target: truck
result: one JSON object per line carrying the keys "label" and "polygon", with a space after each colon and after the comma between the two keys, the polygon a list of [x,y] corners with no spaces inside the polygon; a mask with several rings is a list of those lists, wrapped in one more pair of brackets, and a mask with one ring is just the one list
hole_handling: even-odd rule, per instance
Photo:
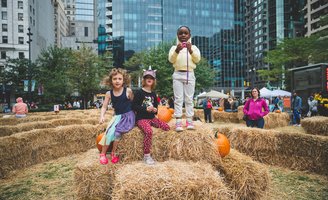
{"label": "truck", "polygon": [[291,87],[292,91],[296,92],[302,99],[302,107],[303,113],[308,111],[308,105],[307,101],[309,96],[316,94],[318,102],[318,110],[320,115],[328,116],[328,63],[317,63],[290,69],[289,70],[291,73]]}

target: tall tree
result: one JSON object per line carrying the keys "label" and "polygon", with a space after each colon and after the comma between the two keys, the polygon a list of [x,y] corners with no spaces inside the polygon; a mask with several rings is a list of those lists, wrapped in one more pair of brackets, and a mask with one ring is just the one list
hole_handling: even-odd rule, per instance
{"label": "tall tree", "polygon": [[[24,80],[28,80],[28,66],[29,62],[28,59],[14,59],[8,58],[6,61],[5,67],[1,69],[0,81],[1,79],[2,84],[9,85],[11,86],[11,91],[15,92],[17,96],[18,95],[21,96],[26,97],[27,92],[25,91],[24,93]],[[32,73],[32,78],[34,78],[34,73]]]}
{"label": "tall tree", "polygon": [[100,84],[101,80],[106,73],[108,73],[108,69],[110,68],[109,63],[102,59],[92,52],[92,49],[84,46],[79,50],[73,52],[72,63],[68,71],[68,76],[70,80],[70,84],[71,90],[77,90],[80,95],[83,98],[84,108],[87,101],[92,99],[93,95],[100,89]]}
{"label": "tall tree", "polygon": [[67,72],[71,64],[72,58],[72,51],[68,49],[63,49],[51,46],[46,49],[47,50],[42,51],[37,61],[37,67],[39,72],[37,77],[38,83],[43,85],[44,90],[43,94],[45,103],[62,103],[68,95],[69,96],[72,92],[71,87],[68,86],[70,85],[69,78]]}

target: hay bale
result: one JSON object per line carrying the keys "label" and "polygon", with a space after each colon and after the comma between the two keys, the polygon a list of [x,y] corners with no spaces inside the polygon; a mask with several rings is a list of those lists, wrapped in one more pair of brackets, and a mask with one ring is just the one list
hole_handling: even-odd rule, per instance
{"label": "hay bale", "polygon": [[[153,128],[153,143],[151,152],[154,159],[162,162],[170,159],[190,161],[204,161],[216,166],[220,165],[221,160],[217,153],[216,143],[214,141],[214,131],[207,125],[200,122],[195,122],[196,130],[186,130],[180,133],[175,132],[174,130],[167,131],[162,131],[161,129]],[[142,160],[143,156],[143,141],[144,135],[138,127],[136,127],[123,136],[118,147],[118,153],[120,154],[122,162],[129,162]]]}
{"label": "hay bale", "polygon": [[237,112],[229,112],[213,110],[212,112],[213,118],[215,121],[224,122],[235,123],[239,123],[238,114]]}
{"label": "hay bale", "polygon": [[218,172],[214,170],[212,166],[206,163],[200,163],[186,162],[170,160],[162,163],[158,163],[153,166],[148,166],[140,162],[125,165],[116,172],[112,198],[115,199],[181,199],[206,199],[210,200],[215,199],[231,199],[232,195],[231,193],[224,183]]}
{"label": "hay bale", "polygon": [[288,126],[290,121],[290,118],[288,113],[284,112],[280,113],[276,113],[270,112],[269,114],[264,117],[265,123],[264,129],[271,129],[279,127]]}
{"label": "hay bale", "polygon": [[72,125],[68,126],[62,126],[54,128],[42,129],[38,129],[0,138],[0,178],[5,177],[7,173],[13,170],[27,167],[31,165],[69,155],[73,153],[77,153],[85,151],[95,146],[95,139],[97,134],[103,127],[99,126],[83,125]]}
{"label": "hay bale", "polygon": [[228,137],[232,146],[237,150],[250,156],[256,160],[267,164],[290,168],[290,169],[314,172],[319,174],[328,175],[328,138],[323,136],[319,136],[297,133],[284,132],[273,130],[268,130],[253,128],[234,128],[226,134]]}
{"label": "hay bale", "polygon": [[92,149],[85,153],[83,157],[75,167],[74,172],[74,188],[76,195],[75,197],[78,199],[111,199],[112,192],[115,172],[123,165],[119,164],[112,165],[114,164],[103,165],[99,164],[99,154],[97,149]]}
{"label": "hay bale", "polygon": [[244,114],[243,110],[244,106],[240,106],[236,109],[238,110],[237,113],[237,117],[240,121],[241,119],[242,121]]}
{"label": "hay bale", "polygon": [[227,186],[231,188],[235,191],[235,195],[234,199],[252,200],[263,199],[268,195],[270,184],[270,178],[269,173],[267,168],[261,164],[254,162],[251,158],[240,153],[233,149],[231,149],[230,154],[223,158],[222,166],[220,170],[225,175],[225,179],[228,183]]}
{"label": "hay bale", "polygon": [[328,117],[320,116],[315,116],[317,117],[312,117],[303,119],[301,122],[302,127],[303,127],[308,134],[328,136]]}

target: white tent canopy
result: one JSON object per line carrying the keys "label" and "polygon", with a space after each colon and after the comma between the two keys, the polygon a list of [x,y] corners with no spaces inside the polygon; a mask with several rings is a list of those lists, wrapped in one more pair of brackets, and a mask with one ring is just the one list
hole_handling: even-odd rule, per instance
{"label": "white tent canopy", "polygon": [[228,98],[229,96],[223,93],[213,90],[211,90],[211,91],[204,94],[199,95],[198,98],[204,98],[208,97],[213,98]]}
{"label": "white tent canopy", "polygon": [[265,87],[264,86],[261,90],[260,88],[260,97],[267,97],[267,98],[272,96],[272,91],[271,91]]}
{"label": "white tent canopy", "polygon": [[290,92],[278,89],[279,90],[273,90],[271,93],[271,94],[273,97],[282,96],[286,96],[290,97],[291,95],[291,93]]}

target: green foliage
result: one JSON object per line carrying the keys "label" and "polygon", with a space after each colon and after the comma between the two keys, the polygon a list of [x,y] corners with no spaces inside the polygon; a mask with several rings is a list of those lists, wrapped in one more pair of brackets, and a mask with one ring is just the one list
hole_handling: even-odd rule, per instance
{"label": "green foliage", "polygon": [[[124,65],[131,75],[133,80],[133,82],[137,83],[138,77],[142,75],[142,69],[148,69],[149,66],[152,66],[152,69],[157,69],[157,84],[156,89],[157,93],[161,96],[173,96],[173,91],[172,76],[174,69],[172,65],[168,60],[168,54],[170,49],[174,43],[173,42],[169,43],[161,43],[157,46],[152,48],[149,50],[134,54],[129,60],[124,63]],[[196,82],[196,91],[207,88],[213,85],[214,77],[214,71],[210,68],[206,59],[203,57],[195,70]]]}
{"label": "green foliage", "polygon": [[270,66],[270,68],[265,70],[259,70],[257,71],[262,79],[274,82],[280,81],[283,79],[282,74],[283,72],[288,78],[289,74],[288,69],[292,68],[306,65],[310,63],[328,62],[328,35],[324,36],[321,34],[316,35],[312,35],[309,37],[286,39],[277,45],[276,49],[269,51],[266,56],[265,60]]}
{"label": "green foliage", "polygon": [[71,65],[67,72],[70,83],[71,90],[77,90],[83,98],[85,102],[93,97],[94,93],[100,89],[100,83],[103,75],[108,72],[109,68],[106,64],[106,60],[100,59],[97,55],[93,53],[91,48],[88,48],[84,46],[79,50],[73,52],[72,57]]}
{"label": "green foliage", "polygon": [[69,80],[68,71],[70,67],[72,60],[71,61],[73,51],[68,49],[63,49],[55,47],[48,47],[46,50],[42,51],[37,61],[38,71],[37,79],[40,84],[43,84],[44,90],[44,99],[48,102],[56,103],[60,103],[65,100],[66,96],[68,96],[72,93],[71,84]]}

